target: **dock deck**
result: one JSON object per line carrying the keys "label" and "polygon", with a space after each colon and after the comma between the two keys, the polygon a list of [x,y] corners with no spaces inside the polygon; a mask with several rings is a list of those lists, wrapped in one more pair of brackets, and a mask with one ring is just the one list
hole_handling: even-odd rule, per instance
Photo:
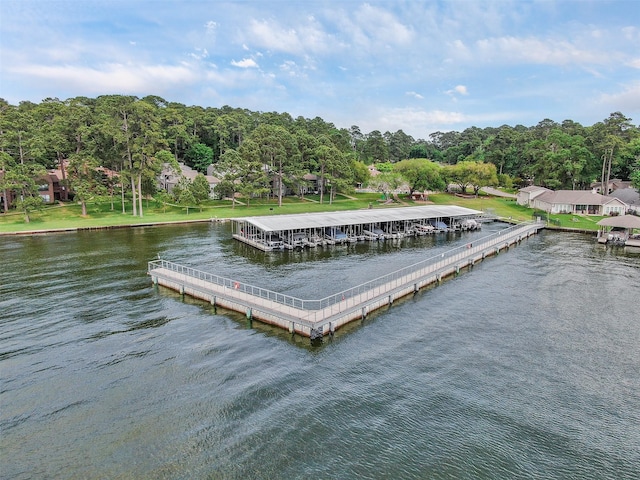
{"label": "dock deck", "polygon": [[324,298],[315,300],[301,299],[245,283],[237,279],[222,277],[165,260],[149,261],[148,272],[154,283],[231,310],[245,313],[249,319],[256,319],[314,339],[331,333],[347,323],[366,317],[370,312],[391,304],[398,299],[417,292],[425,286],[439,282],[445,277],[459,273],[461,269],[470,266],[509,247],[538,232],[545,225],[539,221],[513,226],[465,245]]}
{"label": "dock deck", "polygon": [[480,211],[453,205],[428,205],[424,206],[398,207],[381,209],[370,209],[316,213],[273,215],[269,216],[247,217],[232,219],[232,238],[262,250],[267,251],[350,243],[358,241],[394,239],[409,236],[449,231],[480,229],[479,219],[484,215]]}

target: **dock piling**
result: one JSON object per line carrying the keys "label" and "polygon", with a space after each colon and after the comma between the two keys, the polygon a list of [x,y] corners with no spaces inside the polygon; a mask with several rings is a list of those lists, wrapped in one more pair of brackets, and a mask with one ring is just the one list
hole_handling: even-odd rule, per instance
{"label": "dock piling", "polygon": [[245,314],[250,326],[254,317],[258,320],[278,326],[294,334],[298,333],[316,340],[326,334],[333,334],[339,326],[358,319],[364,320],[370,312],[386,305],[392,306],[395,299],[411,294],[417,294],[421,287],[440,282],[448,275],[458,275],[462,267],[469,265],[471,269],[476,261],[498,253],[516,242],[535,234],[544,224],[530,223],[512,227],[474,242],[473,248],[464,245],[371,280],[363,284],[318,300],[306,300],[237,281],[164,260],[154,260],[149,262],[148,272],[154,285],[161,285],[179,292],[182,297],[186,294],[210,303],[215,309],[218,305]]}

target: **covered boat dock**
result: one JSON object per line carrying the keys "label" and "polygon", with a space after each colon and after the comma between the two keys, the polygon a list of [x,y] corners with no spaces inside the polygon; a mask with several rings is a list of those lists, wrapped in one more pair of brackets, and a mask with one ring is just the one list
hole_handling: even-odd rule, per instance
{"label": "covered boat dock", "polygon": [[623,215],[604,218],[597,223],[601,228],[598,232],[598,242],[607,244],[640,247],[640,217],[633,215]]}
{"label": "covered boat dock", "polygon": [[246,217],[232,219],[232,233],[234,238],[261,250],[268,251],[329,245],[369,240],[373,241],[450,231],[472,230],[480,227],[479,219],[483,212],[463,207],[450,205],[429,205],[423,206],[329,212]]}

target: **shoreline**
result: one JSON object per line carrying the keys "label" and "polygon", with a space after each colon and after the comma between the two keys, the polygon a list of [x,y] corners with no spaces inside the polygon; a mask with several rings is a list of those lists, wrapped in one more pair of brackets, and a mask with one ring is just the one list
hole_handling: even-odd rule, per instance
{"label": "shoreline", "polygon": [[[84,227],[72,227],[28,230],[7,232],[0,232],[0,237],[7,236],[30,236],[89,231],[114,230],[117,229],[134,228],[164,226],[185,224],[204,223],[220,223],[229,221],[229,218],[217,218],[188,220],[164,221],[156,222],[146,222],[131,224],[112,225]],[[544,228],[550,230],[571,233],[579,233],[593,235],[597,235],[597,230],[593,230],[563,227],[546,224]],[[510,219],[504,218],[499,218],[496,220],[511,224],[517,223]]]}
{"label": "shoreline", "polygon": [[6,232],[0,232],[0,237],[5,236],[27,236],[42,235],[64,233],[71,233],[85,231],[93,231],[132,228],[148,227],[200,223],[208,223],[225,222],[230,219],[225,218],[211,218],[207,219],[183,220],[172,221],[150,222],[146,222],[131,224],[112,225],[83,227],[70,227],[60,228],[40,229]]}

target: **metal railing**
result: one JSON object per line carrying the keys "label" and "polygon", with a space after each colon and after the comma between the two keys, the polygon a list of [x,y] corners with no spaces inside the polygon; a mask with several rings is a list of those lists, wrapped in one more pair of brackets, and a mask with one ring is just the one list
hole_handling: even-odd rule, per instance
{"label": "metal railing", "polygon": [[420,280],[484,252],[488,252],[495,248],[499,249],[512,243],[514,239],[518,239],[540,229],[543,225],[538,222],[528,222],[512,226],[487,236],[476,239],[474,241],[439,254],[350,288],[317,300],[302,299],[249,284],[230,278],[220,276],[190,267],[160,259],[148,262],[148,272],[153,275],[153,270],[161,268],[183,275],[187,278],[200,280],[224,287],[236,292],[242,292],[258,298],[271,301],[279,304],[309,312],[321,310],[352,299],[355,303],[363,301],[363,294],[368,294],[381,286],[385,286],[384,291],[389,291]]}

